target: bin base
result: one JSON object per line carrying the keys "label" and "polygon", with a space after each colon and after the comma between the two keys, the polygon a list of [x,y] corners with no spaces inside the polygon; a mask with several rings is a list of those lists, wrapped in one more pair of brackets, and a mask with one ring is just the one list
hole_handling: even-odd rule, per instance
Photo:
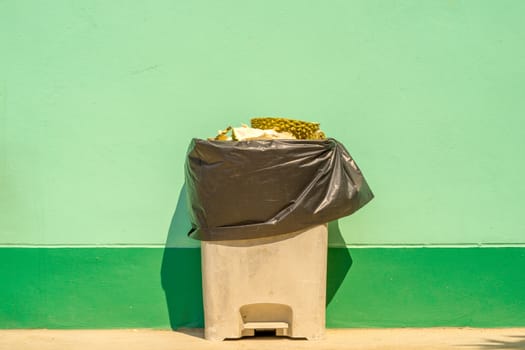
{"label": "bin base", "polygon": [[325,328],[326,274],[327,242],[327,225],[319,225],[309,229],[273,237],[245,240],[223,241],[201,241],[204,309],[205,317],[205,338],[209,340],[221,340],[253,335],[260,330],[275,330],[275,335],[316,340],[324,338]]}

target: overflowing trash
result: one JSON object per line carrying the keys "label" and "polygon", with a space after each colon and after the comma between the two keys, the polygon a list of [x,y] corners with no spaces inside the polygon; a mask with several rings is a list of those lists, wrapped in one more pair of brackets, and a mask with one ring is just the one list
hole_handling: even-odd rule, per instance
{"label": "overflowing trash", "polygon": [[261,140],[278,139],[322,140],[326,138],[324,132],[320,130],[320,124],[315,122],[309,122],[279,117],[257,117],[251,119],[251,127],[244,124],[240,127],[235,127],[229,126],[223,130],[219,130],[218,135],[213,138],[209,138],[209,140],[231,141]]}

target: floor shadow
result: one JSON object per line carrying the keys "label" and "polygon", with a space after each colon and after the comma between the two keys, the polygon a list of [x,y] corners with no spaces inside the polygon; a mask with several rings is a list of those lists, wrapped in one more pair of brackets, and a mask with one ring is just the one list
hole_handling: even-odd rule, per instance
{"label": "floor shadow", "polygon": [[498,350],[496,349],[509,350],[525,350],[525,336],[518,336],[514,335],[512,336],[508,336],[509,340],[493,339],[486,339],[484,343],[473,344],[465,345],[469,347],[474,345],[477,349]]}
{"label": "floor shadow", "polygon": [[338,221],[334,221],[329,223],[328,227],[329,243],[327,267],[326,306],[330,303],[342,284],[353,263],[351,256],[340,230]]}
{"label": "floor shadow", "polygon": [[176,331],[179,333],[186,334],[184,335],[190,336],[195,338],[204,339],[204,329],[202,328],[178,328]]}
{"label": "floor shadow", "polygon": [[188,237],[187,233],[191,226],[189,221],[186,200],[186,190],[184,185],[180,192],[176,208],[170,226],[163,255],[161,269],[161,283],[165,294],[170,324],[173,330],[183,327],[196,328],[203,328],[203,313],[201,267],[200,248],[200,243]]}

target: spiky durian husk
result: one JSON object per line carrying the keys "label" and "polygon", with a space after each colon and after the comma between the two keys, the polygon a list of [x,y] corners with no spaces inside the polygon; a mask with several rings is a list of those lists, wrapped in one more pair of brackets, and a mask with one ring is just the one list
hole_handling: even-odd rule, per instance
{"label": "spiky durian husk", "polygon": [[324,138],[324,134],[319,129],[320,123],[308,122],[278,117],[257,117],[251,119],[251,127],[261,129],[273,129],[279,132],[288,132],[294,135],[298,139],[320,139]]}

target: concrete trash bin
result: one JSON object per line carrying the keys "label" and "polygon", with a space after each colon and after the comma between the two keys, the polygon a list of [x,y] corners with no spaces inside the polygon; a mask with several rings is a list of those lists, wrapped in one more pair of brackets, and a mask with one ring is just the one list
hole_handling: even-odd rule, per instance
{"label": "concrete trash bin", "polygon": [[256,330],[275,330],[276,335],[317,340],[324,338],[325,328],[326,274],[327,268],[327,225],[323,224],[291,233],[267,237],[242,240],[212,241],[201,241],[203,292],[205,323],[205,338],[209,340],[221,340],[253,335]]}

